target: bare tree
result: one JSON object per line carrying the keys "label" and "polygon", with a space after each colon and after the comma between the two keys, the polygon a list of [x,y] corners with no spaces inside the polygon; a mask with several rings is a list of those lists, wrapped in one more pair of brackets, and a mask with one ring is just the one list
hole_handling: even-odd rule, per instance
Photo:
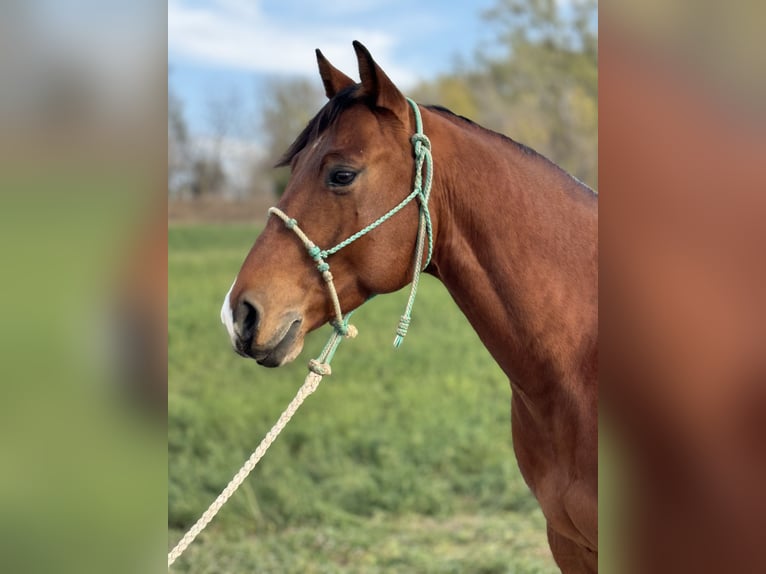
{"label": "bare tree", "polygon": [[324,103],[324,94],[320,80],[312,81],[302,78],[282,79],[273,79],[264,91],[261,121],[260,125],[268,152],[267,159],[254,167],[252,177],[261,181],[268,178],[272,183],[275,194],[279,196],[283,193],[289,178],[289,170],[285,168],[273,169],[274,164]]}
{"label": "bare tree", "polygon": [[226,182],[226,176],[224,172],[220,161],[211,157],[205,157],[204,155],[194,160],[192,168],[192,181],[190,187],[191,194],[193,198],[198,198],[203,195],[220,194]]}
{"label": "bare tree", "polygon": [[505,134],[536,149],[593,187],[597,187],[598,179],[597,5],[595,0],[578,0],[565,9],[557,0],[496,0],[495,5],[483,15],[496,35],[491,49],[479,48],[474,62],[458,66],[454,73],[423,83],[411,92],[419,100],[444,105],[456,112],[471,118],[486,127]]}
{"label": "bare tree", "polygon": [[222,96],[209,96],[207,102],[207,121],[209,128],[209,132],[212,138],[210,154],[212,160],[221,163],[222,146],[227,138],[240,136],[245,116],[242,100],[239,92],[233,90]]}
{"label": "bare tree", "polygon": [[592,186],[597,187],[597,41],[597,0],[582,0],[573,3],[568,11],[557,0],[498,0],[495,6],[485,13],[485,18],[494,28],[502,56],[481,54],[478,62],[487,72],[487,89],[480,94],[484,102],[480,109],[493,109],[504,112],[504,117],[495,128],[525,141]]}
{"label": "bare tree", "polygon": [[190,178],[191,154],[188,131],[181,102],[169,85],[168,90],[168,194],[178,194],[184,187]]}

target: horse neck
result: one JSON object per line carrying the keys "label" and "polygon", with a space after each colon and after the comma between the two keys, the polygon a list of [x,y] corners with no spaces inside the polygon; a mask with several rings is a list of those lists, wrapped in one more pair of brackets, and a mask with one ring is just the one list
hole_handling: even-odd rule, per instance
{"label": "horse neck", "polygon": [[589,385],[595,390],[597,318],[597,205],[594,193],[548,161],[517,144],[467,122],[429,111],[426,128],[433,142],[435,180],[431,204],[436,230],[433,260],[428,270],[443,282],[484,343],[514,385],[529,394],[550,391],[550,385]]}

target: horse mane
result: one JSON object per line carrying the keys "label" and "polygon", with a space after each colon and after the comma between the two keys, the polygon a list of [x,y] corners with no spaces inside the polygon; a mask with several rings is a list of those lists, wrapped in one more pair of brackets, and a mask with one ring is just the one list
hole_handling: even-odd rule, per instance
{"label": "horse mane", "polygon": [[[358,102],[366,102],[366,96],[360,92],[361,84],[356,84],[344,88],[325,104],[316,115],[312,118],[294,141],[276,163],[275,167],[289,166],[296,156],[334,123],[343,112]],[[535,150],[501,133],[486,128],[466,117],[455,113],[445,107],[438,105],[425,105],[426,108],[450,119],[464,123],[471,127],[482,131],[505,142],[510,144],[526,155],[543,159],[594,193],[594,190],[567,172]]]}
{"label": "horse mane", "polygon": [[526,155],[545,157],[532,148],[505,135],[485,127],[464,116],[455,113],[445,107],[438,105],[427,105],[426,108],[446,116],[459,120],[461,120],[471,126],[481,130],[512,144]]}
{"label": "horse mane", "polygon": [[[280,167],[290,165],[295,157],[313,141],[334,123],[342,113],[356,103],[364,100],[365,96],[360,93],[360,85],[356,84],[344,88],[328,101],[310,121],[276,163],[274,167]],[[489,133],[512,144],[525,154],[537,156],[541,155],[531,148],[504,135],[484,127],[464,116],[456,114],[447,108],[439,105],[426,105],[425,108],[452,118],[460,120],[471,126]]]}
{"label": "horse mane", "polygon": [[461,122],[490,135],[499,138],[503,141],[512,145],[518,150],[528,156],[537,158],[545,162],[563,174],[594,195],[598,195],[598,192],[585,183],[539,152],[530,147],[503,134],[480,125],[466,117],[455,113],[445,107],[438,105],[427,105],[426,108],[452,120]]}
{"label": "horse mane", "polygon": [[[360,84],[346,87],[329,100],[309,122],[298,136],[276,163],[274,167],[280,167],[290,165],[295,157],[312,141],[318,137],[335,122],[340,115],[354,104],[365,99],[359,92]],[[533,149],[502,134],[481,126],[465,116],[459,115],[440,105],[425,105],[427,109],[464,122],[471,126],[484,131],[512,144],[525,154],[535,156],[541,155]]]}

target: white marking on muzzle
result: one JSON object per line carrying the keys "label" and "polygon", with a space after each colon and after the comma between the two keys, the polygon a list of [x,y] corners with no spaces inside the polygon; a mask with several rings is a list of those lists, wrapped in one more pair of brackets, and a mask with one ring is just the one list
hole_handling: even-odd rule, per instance
{"label": "white marking on muzzle", "polygon": [[232,344],[235,342],[235,336],[233,314],[231,307],[230,298],[231,292],[236,282],[236,277],[225,297],[220,313],[221,321],[225,326],[230,337]]}

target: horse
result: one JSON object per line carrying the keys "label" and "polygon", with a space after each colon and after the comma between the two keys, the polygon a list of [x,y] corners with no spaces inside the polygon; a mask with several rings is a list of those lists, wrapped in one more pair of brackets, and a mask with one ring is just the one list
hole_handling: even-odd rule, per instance
{"label": "horse", "polygon": [[[597,448],[598,198],[592,190],[534,150],[437,106],[421,106],[404,97],[362,44],[354,42],[361,82],[355,82],[316,51],[318,67],[328,100],[277,163],[292,168],[289,183],[260,236],[255,241],[223,302],[222,316],[235,351],[267,367],[278,367],[298,357],[306,334],[329,322],[341,330],[340,314],[354,310],[373,296],[397,291],[418,277],[419,267],[441,281],[510,381],[512,442],[520,470],[546,518],[548,540],[555,562],[564,573],[597,572]],[[430,195],[414,186],[413,134],[421,132],[417,143],[428,146],[433,168],[429,175]],[[342,245],[320,253],[317,245]],[[328,273],[335,295],[327,297]],[[420,233],[426,221],[429,241]]]}

